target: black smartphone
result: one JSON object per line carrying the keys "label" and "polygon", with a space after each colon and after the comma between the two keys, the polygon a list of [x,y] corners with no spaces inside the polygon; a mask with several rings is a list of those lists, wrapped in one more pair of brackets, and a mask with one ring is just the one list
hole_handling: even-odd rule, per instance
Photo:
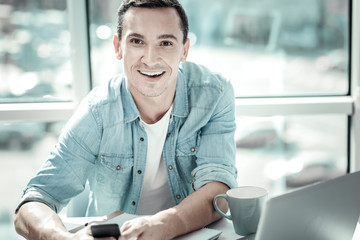
{"label": "black smartphone", "polygon": [[120,230],[118,224],[101,224],[97,225],[93,225],[90,227],[91,229],[92,234],[94,238],[114,237],[117,239],[119,238],[120,234]]}

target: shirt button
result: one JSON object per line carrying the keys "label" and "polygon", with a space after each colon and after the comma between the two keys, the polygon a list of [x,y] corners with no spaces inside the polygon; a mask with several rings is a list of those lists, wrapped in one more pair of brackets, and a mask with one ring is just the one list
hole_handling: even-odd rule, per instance
{"label": "shirt button", "polygon": [[143,172],[140,170],[138,170],[137,173],[140,174]]}
{"label": "shirt button", "polygon": [[142,137],[140,137],[140,141],[144,141],[144,138]]}
{"label": "shirt button", "polygon": [[195,152],[195,148],[193,147],[189,150],[191,150],[191,152]]}
{"label": "shirt button", "polygon": [[169,170],[172,170],[173,168],[172,164],[171,166],[170,164],[168,167]]}
{"label": "shirt button", "polygon": [[120,170],[121,168],[119,164],[116,168],[116,170]]}
{"label": "shirt button", "polygon": [[177,195],[176,198],[179,199],[182,197],[179,195]]}
{"label": "shirt button", "polygon": [[136,204],[136,202],[134,201],[132,201],[132,205],[135,206]]}

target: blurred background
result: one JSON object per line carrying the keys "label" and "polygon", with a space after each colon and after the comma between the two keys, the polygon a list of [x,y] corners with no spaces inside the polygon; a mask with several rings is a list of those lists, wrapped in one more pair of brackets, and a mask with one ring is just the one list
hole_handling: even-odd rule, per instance
{"label": "blurred background", "polygon": [[[234,85],[236,98],[308,97],[345,96],[350,93],[349,54],[350,0],[305,0],[301,1],[283,0],[180,0],[189,16],[191,47],[188,60],[202,64],[229,77]],[[312,183],[345,174],[349,167],[348,116],[343,114],[317,115],[287,115],[285,111],[283,115],[262,117],[238,115],[236,132],[238,180],[239,185],[258,185],[267,188],[273,196]],[[0,103],[35,103],[74,102],[74,83],[79,79],[73,79],[71,59],[71,39],[67,0],[0,0]],[[56,142],[64,122],[20,121],[14,119],[10,121],[0,121],[0,157],[2,165],[0,172],[0,191],[3,196],[0,201],[0,239],[22,239],[16,235],[12,225],[14,211],[20,199],[23,189],[48,155],[50,150]],[[88,84],[93,87],[104,83],[112,76],[122,71],[121,63],[116,60],[111,40],[116,30],[116,13],[121,0],[87,0],[91,72]]]}

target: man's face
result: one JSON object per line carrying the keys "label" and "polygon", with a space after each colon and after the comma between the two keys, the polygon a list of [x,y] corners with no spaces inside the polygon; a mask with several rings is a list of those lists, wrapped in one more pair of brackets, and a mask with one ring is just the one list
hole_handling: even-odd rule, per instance
{"label": "man's face", "polygon": [[134,96],[140,94],[147,97],[156,97],[168,92],[169,94],[174,93],[176,86],[176,80],[180,61],[185,61],[189,46],[189,40],[183,45],[183,34],[180,25],[180,19],[175,9],[171,8],[148,9],[146,8],[130,8],[125,14],[123,24],[123,30],[120,43],[116,35],[114,37],[114,44],[115,50],[119,59],[123,59],[124,70],[128,80],[128,85],[131,92]]}

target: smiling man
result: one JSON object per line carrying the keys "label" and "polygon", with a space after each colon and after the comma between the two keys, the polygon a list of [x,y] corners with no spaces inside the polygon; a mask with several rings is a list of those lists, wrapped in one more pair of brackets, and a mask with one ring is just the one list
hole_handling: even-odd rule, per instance
{"label": "smiling man", "polygon": [[[225,192],[236,185],[235,151],[234,134],[235,129],[234,98],[233,90],[229,81],[202,66],[186,61],[190,43],[188,37],[188,21],[182,6],[175,0],[124,0],[118,11],[118,26],[113,41],[116,56],[123,64],[124,73],[114,77],[106,86],[95,88],[84,100],[74,115],[67,124],[49,158],[43,165],[35,177],[31,179],[16,211],[15,224],[17,232],[28,239],[93,239],[88,226],[76,234],[68,233],[57,214],[75,196],[84,190],[85,185],[89,183],[91,194],[86,216],[95,216],[104,215],[119,210],[143,216],[127,222],[121,228],[121,239],[169,239],[205,226],[221,217],[213,210],[212,201],[215,195]],[[227,205],[222,203],[225,212]]]}

